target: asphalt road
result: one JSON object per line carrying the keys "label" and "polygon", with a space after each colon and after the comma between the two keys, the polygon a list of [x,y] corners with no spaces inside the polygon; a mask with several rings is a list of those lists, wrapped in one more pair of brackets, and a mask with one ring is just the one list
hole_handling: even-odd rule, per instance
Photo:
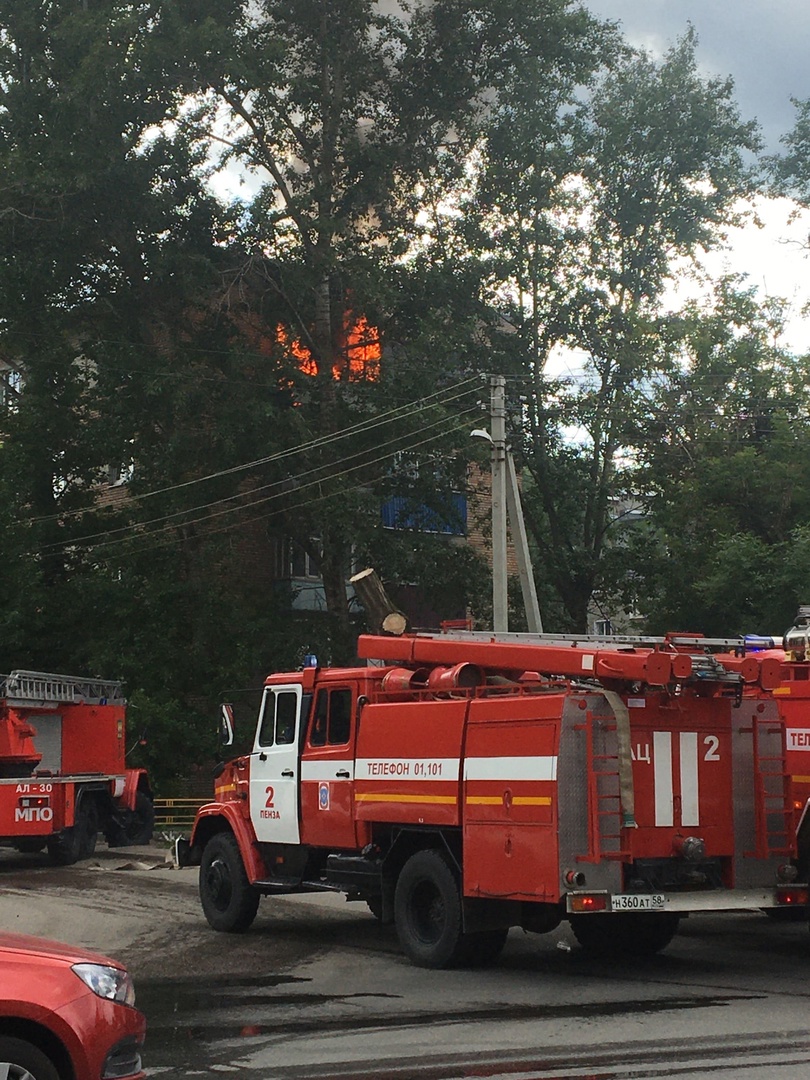
{"label": "asphalt road", "polygon": [[380,927],[364,906],[330,895],[264,900],[254,928],[244,936],[219,935],[208,929],[198,905],[195,871],[169,869],[157,848],[122,852],[101,851],[93,862],[66,869],[51,869],[43,857],[0,852],[0,927],[93,946],[125,961],[135,977],[139,1003],[149,1019],[146,1060],[150,1076],[170,1079],[222,1075],[249,1080],[351,1078],[451,1080],[469,1077],[551,1080],[574,1077],[608,1080],[727,1077],[731,1080],[805,1080],[810,1077],[810,935],[806,924],[775,924],[759,914],[691,917],[664,954],[644,962],[612,964],[587,958],[564,925],[552,935],[532,936],[512,930],[499,966],[488,970],[435,972],[414,968],[402,957],[392,928]]}

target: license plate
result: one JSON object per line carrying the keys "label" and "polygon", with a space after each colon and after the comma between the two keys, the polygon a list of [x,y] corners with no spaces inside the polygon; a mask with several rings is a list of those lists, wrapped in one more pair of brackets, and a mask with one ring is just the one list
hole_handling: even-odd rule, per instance
{"label": "license plate", "polygon": [[612,911],[632,911],[655,910],[663,910],[665,905],[665,896],[661,894],[614,894],[611,900]]}

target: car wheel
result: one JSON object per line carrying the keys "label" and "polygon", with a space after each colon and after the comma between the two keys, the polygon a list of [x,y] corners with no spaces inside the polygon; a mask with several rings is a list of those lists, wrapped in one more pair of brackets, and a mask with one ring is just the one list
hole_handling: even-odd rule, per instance
{"label": "car wheel", "polygon": [[35,1046],[21,1039],[2,1036],[0,1040],[0,1080],[60,1080],[59,1073],[51,1060]]}
{"label": "car wheel", "polygon": [[444,854],[436,850],[424,850],[416,853],[405,863],[397,882],[394,901],[394,921],[402,948],[412,962],[422,967],[433,968],[449,967],[463,961],[465,940],[462,931],[462,916],[460,892],[456,876]]}
{"label": "car wheel", "polygon": [[219,931],[239,933],[248,930],[257,913],[260,897],[259,891],[249,883],[236,839],[231,832],[222,832],[214,835],[207,843],[202,854],[199,877],[199,892],[204,913],[211,927]]}
{"label": "car wheel", "polygon": [[152,799],[145,791],[139,790],[136,794],[134,809],[125,829],[127,842],[136,845],[146,845],[152,840],[155,816],[154,804]]}

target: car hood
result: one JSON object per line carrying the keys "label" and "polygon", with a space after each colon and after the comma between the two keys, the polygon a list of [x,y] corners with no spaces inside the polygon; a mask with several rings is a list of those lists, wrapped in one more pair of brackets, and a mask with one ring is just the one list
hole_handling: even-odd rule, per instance
{"label": "car hood", "polygon": [[121,964],[97,952],[74,946],[38,937],[0,932],[0,960],[14,954],[36,955],[63,961],[70,964],[87,962],[107,965],[122,968]]}

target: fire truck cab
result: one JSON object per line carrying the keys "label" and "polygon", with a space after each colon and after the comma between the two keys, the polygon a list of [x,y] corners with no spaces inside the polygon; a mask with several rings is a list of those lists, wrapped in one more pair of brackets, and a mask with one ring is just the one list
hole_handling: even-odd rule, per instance
{"label": "fire truck cab", "polygon": [[783,783],[779,807],[761,805],[763,770],[771,769],[771,727],[739,713],[746,684],[768,692],[779,682],[779,664],[751,657],[734,672],[717,662],[702,646],[671,639],[652,646],[603,641],[461,634],[359,638],[358,655],[368,666],[339,669],[313,667],[267,678],[252,749],[219,768],[212,801],[199,809],[190,840],[177,844],[180,864],[200,864],[200,895],[205,916],[217,931],[244,931],[252,924],[262,895],[329,889],[366,902],[376,917],[393,924],[410,960],[427,968],[490,962],[498,956],[511,925],[545,933],[567,918],[580,944],[597,952],[650,953],[665,947],[689,912],[802,907],[807,904],[810,837],[805,830],[783,835],[791,791]]}

